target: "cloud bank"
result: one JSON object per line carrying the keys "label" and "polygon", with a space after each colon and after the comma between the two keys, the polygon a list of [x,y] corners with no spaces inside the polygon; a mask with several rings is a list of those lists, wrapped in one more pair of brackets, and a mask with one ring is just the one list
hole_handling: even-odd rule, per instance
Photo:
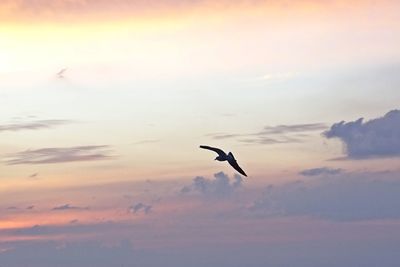
{"label": "cloud bank", "polygon": [[374,220],[389,219],[400,219],[400,211],[398,203],[400,203],[400,181],[398,172],[379,172],[367,173],[344,173],[332,176],[328,179],[322,177],[318,177],[314,180],[305,182],[301,181],[292,182],[281,185],[271,185],[266,188],[262,196],[254,202],[250,209],[254,212],[258,212],[267,216],[310,216],[329,220],[338,221]]}

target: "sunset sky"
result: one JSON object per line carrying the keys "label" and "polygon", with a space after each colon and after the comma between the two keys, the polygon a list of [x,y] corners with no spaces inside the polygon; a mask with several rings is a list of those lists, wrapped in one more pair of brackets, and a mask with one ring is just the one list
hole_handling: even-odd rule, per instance
{"label": "sunset sky", "polygon": [[[396,0],[319,0],[237,0],[1,0],[0,7],[0,264],[8,267],[101,266],[223,266],[336,267],[350,266],[377,267],[399,267],[400,258],[400,2]],[[214,152],[198,149],[203,144],[219,147],[232,152],[249,177],[241,177],[225,162],[214,161]]]}

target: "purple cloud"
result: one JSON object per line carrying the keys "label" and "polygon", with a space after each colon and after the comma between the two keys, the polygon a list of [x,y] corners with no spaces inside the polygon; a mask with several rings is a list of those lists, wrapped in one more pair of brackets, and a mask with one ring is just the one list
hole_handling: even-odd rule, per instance
{"label": "purple cloud", "polygon": [[142,211],[146,214],[147,214],[151,211],[152,207],[152,205],[142,204],[144,203],[140,203],[142,202],[138,203],[129,207],[128,210],[130,212],[135,214],[141,211]]}
{"label": "purple cloud", "polygon": [[364,122],[362,118],[352,122],[343,122],[335,123],[330,129],[322,134],[327,138],[339,138],[343,143],[345,148],[345,152],[350,159],[358,159],[378,157],[391,157],[400,156],[400,110],[392,110],[382,117]]}
{"label": "purple cloud", "polygon": [[363,173],[342,173],[331,176],[329,180],[322,177],[306,181],[297,181],[279,185],[271,185],[266,188],[262,196],[255,201],[250,210],[256,213],[274,217],[278,216],[307,216],[321,218],[336,221],[356,221],[365,220],[400,219],[400,211],[398,204],[400,201],[400,187],[399,172],[365,172]]}

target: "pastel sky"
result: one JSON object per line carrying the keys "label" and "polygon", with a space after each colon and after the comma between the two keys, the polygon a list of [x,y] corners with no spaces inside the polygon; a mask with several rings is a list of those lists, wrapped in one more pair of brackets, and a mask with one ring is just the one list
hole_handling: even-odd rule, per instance
{"label": "pastel sky", "polygon": [[[400,105],[400,2],[395,0],[372,1],[312,0],[287,1],[283,0],[214,0],[161,1],[127,0],[2,0],[0,6],[0,264],[10,267],[97,266],[287,266],[310,267],[377,266],[398,267],[400,263]],[[249,177],[241,177],[225,162],[214,161],[214,152],[198,149],[202,143],[232,151]]]}

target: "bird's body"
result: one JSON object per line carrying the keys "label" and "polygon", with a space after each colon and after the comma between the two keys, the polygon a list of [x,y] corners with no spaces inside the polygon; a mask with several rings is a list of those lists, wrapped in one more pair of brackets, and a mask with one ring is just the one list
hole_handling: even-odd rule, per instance
{"label": "bird's body", "polygon": [[64,78],[64,73],[65,73],[67,69],[65,68],[63,69],[62,69],[57,73],[57,77],[61,79]]}
{"label": "bird's body", "polygon": [[201,145],[200,148],[207,149],[215,152],[219,155],[215,158],[215,160],[220,161],[228,161],[229,164],[237,171],[241,174],[247,177],[246,173],[241,169],[236,160],[231,152],[230,152],[227,154],[222,150],[218,148],[207,146]]}

